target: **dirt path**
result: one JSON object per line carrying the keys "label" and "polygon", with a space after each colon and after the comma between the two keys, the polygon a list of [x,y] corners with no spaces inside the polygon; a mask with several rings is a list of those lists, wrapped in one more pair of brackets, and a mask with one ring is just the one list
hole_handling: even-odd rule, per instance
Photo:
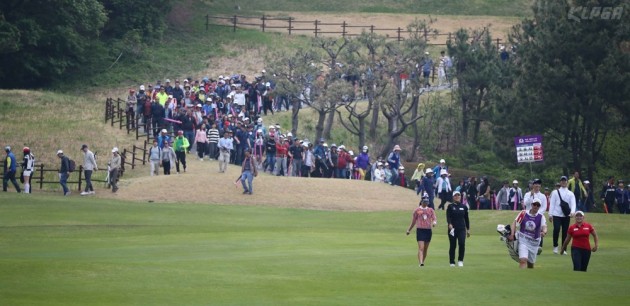
{"label": "dirt path", "polygon": [[[396,29],[399,27],[403,29],[416,19],[424,20],[435,19],[432,28],[437,29],[441,35],[430,39],[431,44],[444,44],[448,37],[447,33],[453,33],[462,28],[476,28],[489,27],[493,37],[505,40],[511,27],[519,22],[519,18],[513,17],[481,16],[439,15],[401,14],[349,13],[337,14],[292,12],[288,14],[297,21],[292,24],[295,34],[301,35],[313,35],[313,30],[305,30],[314,28],[314,21],[318,20],[321,24],[317,27],[323,32],[340,32],[343,28],[338,24],[345,21],[349,27],[345,30],[350,34],[359,34],[365,29],[369,30],[369,26],[373,25],[375,29],[391,29],[375,32],[391,37],[396,37]],[[268,20],[265,26],[270,27],[278,26],[283,27],[288,27],[288,21]],[[238,22],[260,24],[260,19],[249,19],[241,18]],[[285,12],[269,12],[268,16],[279,16],[288,17]],[[278,29],[270,28],[265,31],[271,31],[288,33],[288,29]],[[246,27],[260,29],[260,26],[248,26]],[[322,34],[339,36],[342,34]],[[303,21],[312,21],[307,24]],[[338,25],[325,25],[330,23]]]}
{"label": "dirt path", "polygon": [[[199,161],[194,154],[188,154],[188,172],[168,176],[160,175],[156,177],[148,176],[121,180],[119,191],[115,194],[104,190],[97,193],[97,197],[146,202],[151,201],[159,203],[196,203],[242,205],[260,205],[272,207],[298,208],[320,210],[361,211],[410,210],[417,206],[418,199],[413,190],[365,181],[329,179],[279,177],[261,173],[254,180],[254,195],[243,195],[240,183],[235,186],[234,182],[240,174],[240,167],[230,166],[227,173],[218,173],[218,161]],[[149,172],[148,165],[132,171]]]}

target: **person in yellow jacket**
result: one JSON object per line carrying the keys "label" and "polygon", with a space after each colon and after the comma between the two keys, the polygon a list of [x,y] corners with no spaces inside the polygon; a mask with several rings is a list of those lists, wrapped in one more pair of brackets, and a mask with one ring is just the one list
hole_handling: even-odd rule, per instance
{"label": "person in yellow jacket", "polygon": [[173,147],[175,151],[176,157],[176,170],[179,175],[180,171],[180,161],[183,166],[183,171],[186,172],[186,155],[187,149],[190,145],[188,139],[183,136],[183,131],[179,130],[177,136],[174,141],[174,145]]}
{"label": "person in yellow jacket", "polygon": [[165,107],[166,103],[169,98],[169,95],[165,92],[165,88],[160,86],[159,91],[156,95],[156,99],[159,104],[163,107]]}
{"label": "person in yellow jacket", "polygon": [[588,197],[588,192],[580,178],[580,173],[577,171],[575,171],[572,178],[568,181],[567,188],[574,194],[576,201],[577,210],[585,211],[585,204]]}
{"label": "person in yellow jacket", "polygon": [[424,172],[425,164],[423,163],[419,163],[416,168],[411,179],[412,182],[415,182],[416,186],[415,191],[416,189],[417,195],[420,193],[421,187],[422,178],[424,177],[425,171]]}

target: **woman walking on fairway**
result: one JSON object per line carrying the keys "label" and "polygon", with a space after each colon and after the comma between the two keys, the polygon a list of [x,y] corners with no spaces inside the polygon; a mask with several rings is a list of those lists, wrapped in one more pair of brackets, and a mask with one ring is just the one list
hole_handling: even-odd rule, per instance
{"label": "woman walking on fairway", "polygon": [[449,260],[451,268],[455,266],[455,258],[456,242],[459,246],[458,259],[458,266],[463,268],[463,261],[465,253],[465,241],[467,237],[470,237],[470,227],[467,207],[461,203],[461,194],[458,190],[453,193],[453,203],[449,205],[446,211],[446,215],[448,226],[448,236],[450,244],[449,251]]}
{"label": "woman walking on fairway", "polygon": [[418,258],[419,266],[423,266],[427,255],[429,246],[432,236],[432,229],[437,223],[437,219],[434,210],[428,206],[429,201],[428,197],[423,197],[420,206],[414,210],[411,223],[405,235],[409,235],[412,229],[416,224],[416,238],[418,245]]}
{"label": "woman walking on fairway", "polygon": [[[590,260],[591,252],[596,252],[598,248],[598,236],[595,230],[591,224],[584,222],[584,212],[578,210],[575,214],[575,223],[570,226],[568,230],[567,237],[564,242],[560,254],[564,254],[569,242],[573,239],[571,247],[571,255],[574,267],[573,271],[581,271],[586,272]],[[591,248],[589,239],[589,235],[592,235],[594,239],[594,247]]]}

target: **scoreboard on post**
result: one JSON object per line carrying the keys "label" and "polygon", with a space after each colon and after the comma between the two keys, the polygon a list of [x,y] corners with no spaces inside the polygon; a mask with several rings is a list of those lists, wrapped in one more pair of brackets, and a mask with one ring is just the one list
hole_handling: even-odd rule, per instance
{"label": "scoreboard on post", "polygon": [[520,136],[514,138],[518,163],[522,163],[543,162],[543,154],[542,135],[532,135],[530,136]]}

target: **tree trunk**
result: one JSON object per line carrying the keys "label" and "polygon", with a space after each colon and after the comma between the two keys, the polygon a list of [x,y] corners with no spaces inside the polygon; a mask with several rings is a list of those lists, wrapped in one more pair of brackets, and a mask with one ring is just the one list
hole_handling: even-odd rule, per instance
{"label": "tree trunk", "polygon": [[373,90],[370,90],[368,94],[368,99],[372,99],[373,100],[372,107],[372,118],[370,124],[369,132],[369,136],[371,140],[375,141],[377,136],[377,127],[379,118],[380,110],[380,106],[378,102],[374,100],[374,94]]}
{"label": "tree trunk", "polygon": [[395,141],[396,139],[390,135],[388,135],[388,137],[387,144],[382,148],[380,153],[379,156],[381,156],[386,159],[389,154],[389,152],[391,152],[395,144]]}
{"label": "tree trunk", "polygon": [[359,125],[359,130],[358,134],[359,148],[361,148],[366,145],[365,136],[366,138],[365,127],[365,117],[359,117],[357,118]]}
{"label": "tree trunk", "polygon": [[326,122],[323,133],[323,137],[326,139],[330,139],[331,137],[331,131],[333,123],[334,123],[335,115],[336,112],[334,108],[331,108],[326,119]]}
{"label": "tree trunk", "polygon": [[468,98],[463,96],[460,98],[462,99],[461,103],[462,113],[462,132],[461,130],[462,137],[462,141],[464,145],[467,145],[469,141],[468,139],[469,127],[469,117],[467,103],[468,105]]}
{"label": "tree trunk", "polygon": [[299,114],[301,101],[298,99],[293,99],[292,104],[292,117],[291,115],[292,122],[292,126],[291,131],[293,135],[297,135],[297,132],[299,123],[299,119],[298,114]]}
{"label": "tree trunk", "polygon": [[[411,153],[407,159],[408,162],[414,161],[416,158],[416,154],[419,149],[420,143],[420,134],[418,130],[418,125],[416,120],[412,125],[414,134],[414,139]],[[412,118],[415,118],[417,116],[419,104],[419,96],[415,95],[414,95],[412,99],[413,99],[412,103],[415,103],[416,106],[412,109]]]}
{"label": "tree trunk", "polygon": [[482,102],[484,97],[485,91],[486,90],[482,87],[479,91],[479,96],[477,97],[476,106],[476,117],[473,134],[473,142],[474,146],[479,144],[479,139],[480,127],[482,120]]}
{"label": "tree trunk", "polygon": [[322,110],[317,110],[318,114],[318,119],[316,127],[316,136],[314,140],[313,139],[313,143],[318,143],[319,139],[322,138],[323,134],[324,125],[326,117],[327,112]]}

